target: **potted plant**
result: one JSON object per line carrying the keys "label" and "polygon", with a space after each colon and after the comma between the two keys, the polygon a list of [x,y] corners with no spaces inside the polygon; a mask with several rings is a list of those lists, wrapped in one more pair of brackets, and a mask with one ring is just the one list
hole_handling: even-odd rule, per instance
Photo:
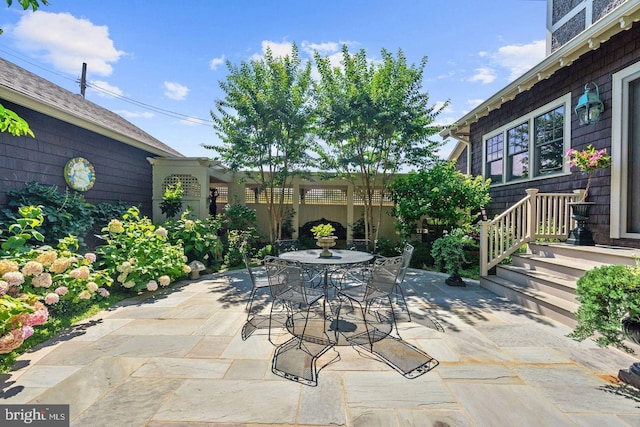
{"label": "potted plant", "polygon": [[320,254],[321,257],[331,257],[332,253],[328,249],[331,247],[335,246],[337,237],[333,235],[335,228],[330,224],[319,224],[313,227],[309,230],[313,233],[317,241],[318,246],[323,248],[323,250]]}
{"label": "potted plant", "polygon": [[473,244],[473,239],[467,235],[463,229],[457,228],[442,237],[435,240],[432,247],[431,254],[434,259],[436,269],[440,271],[443,270],[451,276],[446,279],[446,283],[451,286],[466,286],[466,284],[459,274],[460,269],[463,264],[468,262],[465,251],[466,246]]}
{"label": "potted plant", "polygon": [[607,265],[594,268],[586,272],[577,282],[577,299],[581,304],[575,314],[578,322],[573,331],[569,336],[580,341],[592,337],[599,346],[611,345],[628,352],[634,352],[624,342],[625,338],[629,338],[633,341],[637,340],[638,334],[635,328],[640,320],[640,270],[639,266],[617,265]]}
{"label": "potted plant", "polygon": [[[609,265],[597,267],[588,271],[578,280],[576,289],[577,299],[581,304],[575,314],[578,322],[574,329],[569,336],[579,341],[592,337],[600,347],[611,345],[630,353],[635,352],[625,342],[625,338],[640,345],[640,268],[636,259],[636,266],[620,265]],[[619,379],[640,389],[640,363],[633,363],[629,369],[621,369],[618,375]]]}
{"label": "potted plant", "polygon": [[578,201],[570,203],[572,210],[573,217],[577,222],[577,227],[570,231],[569,237],[567,243],[575,245],[580,245],[591,246],[595,245],[591,231],[585,226],[590,216],[589,211],[594,202],[587,202],[586,200],[590,188],[592,176],[597,169],[605,169],[609,167],[611,163],[611,158],[607,153],[606,149],[596,150],[590,143],[585,150],[579,151],[573,149],[569,149],[566,154],[570,167],[575,167],[584,174],[587,174],[587,184]]}

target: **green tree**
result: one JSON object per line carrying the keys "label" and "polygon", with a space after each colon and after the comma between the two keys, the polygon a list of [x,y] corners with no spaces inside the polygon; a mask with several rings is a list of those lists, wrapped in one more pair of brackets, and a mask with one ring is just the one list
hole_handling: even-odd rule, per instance
{"label": "green tree", "polygon": [[[434,119],[446,105],[438,109],[429,105],[428,95],[420,90],[426,58],[422,59],[419,65],[408,65],[404,54],[401,49],[395,57],[385,49],[381,51],[382,61],[369,61],[364,49],[352,55],[345,44],[342,49],[343,57],[341,67],[332,67],[329,58],[314,54],[320,76],[316,86],[318,114],[317,133],[324,143],[318,145],[323,170],[333,170],[340,177],[352,183],[358,195],[364,200],[366,237],[376,242],[381,220],[384,197],[388,195],[390,183],[400,170],[407,167],[425,168],[435,159],[435,151],[442,143],[428,139],[442,129],[434,124]],[[378,215],[374,220],[374,205],[377,201]]]}
{"label": "green tree", "polygon": [[312,102],[311,65],[309,61],[302,63],[297,46],[293,45],[291,54],[283,57],[275,57],[269,48],[263,59],[244,62],[237,66],[227,61],[229,73],[220,86],[225,94],[224,99],[216,101],[216,112],[211,112],[215,129],[222,142],[223,146],[205,146],[218,152],[222,163],[233,171],[259,171],[247,178],[256,180],[266,198],[270,222],[269,237],[272,242],[281,237],[283,219],[286,215],[287,189],[291,187],[293,178],[304,171],[309,163],[308,147],[312,144],[311,129],[313,113]]}
{"label": "green tree", "polygon": [[430,169],[411,173],[397,178],[390,188],[395,204],[390,214],[398,220],[396,226],[402,235],[408,237],[415,232],[417,221],[424,217],[450,230],[455,227],[469,223],[473,220],[471,213],[477,211],[488,204],[490,200],[489,190],[490,180],[477,176],[466,175],[456,169],[454,162],[448,161],[436,162]]}

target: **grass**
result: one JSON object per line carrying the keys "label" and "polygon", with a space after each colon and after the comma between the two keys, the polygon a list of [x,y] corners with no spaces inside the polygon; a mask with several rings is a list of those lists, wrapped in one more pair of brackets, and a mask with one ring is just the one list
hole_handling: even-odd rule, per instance
{"label": "grass", "polygon": [[8,373],[13,366],[17,358],[32,348],[49,340],[56,337],[65,330],[82,321],[94,315],[118,302],[133,296],[129,293],[114,291],[106,298],[98,302],[94,302],[91,304],[69,313],[59,313],[54,316],[50,316],[47,322],[34,328],[34,334],[28,339],[18,348],[9,353],[0,355],[0,373]]}

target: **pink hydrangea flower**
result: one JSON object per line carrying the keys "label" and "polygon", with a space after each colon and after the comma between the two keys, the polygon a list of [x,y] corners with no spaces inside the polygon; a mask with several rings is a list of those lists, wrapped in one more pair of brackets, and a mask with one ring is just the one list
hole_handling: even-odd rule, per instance
{"label": "pink hydrangea flower", "polygon": [[21,285],[25,281],[24,277],[22,273],[18,271],[9,271],[11,272],[4,273],[2,277],[3,280],[7,282],[10,286],[17,286]]}
{"label": "pink hydrangea flower", "polygon": [[26,339],[33,335],[34,331],[33,327],[29,325],[26,325],[22,327],[22,329],[23,339],[27,340]]}
{"label": "pink hydrangea flower", "polygon": [[166,275],[163,275],[158,278],[159,285],[164,287],[169,285],[170,283],[170,277]]}
{"label": "pink hydrangea flower", "polygon": [[68,292],[68,288],[64,286],[61,286],[56,289],[55,288],[55,293],[59,295],[60,296],[65,296]]}
{"label": "pink hydrangea flower", "polygon": [[49,305],[56,304],[58,301],[59,303],[59,295],[55,293],[52,292],[47,294],[44,299],[45,304]]}
{"label": "pink hydrangea flower", "polygon": [[82,299],[87,300],[91,298],[91,293],[85,289],[78,294],[78,298]]}
{"label": "pink hydrangea flower", "polygon": [[9,285],[6,281],[2,280],[0,280],[0,295],[2,295],[6,294],[9,289]]}
{"label": "pink hydrangea flower", "polygon": [[43,266],[40,262],[34,261],[29,261],[22,267],[21,271],[24,276],[36,276],[42,273],[43,271]]}
{"label": "pink hydrangea flower", "polygon": [[97,289],[97,292],[100,296],[105,298],[109,296],[111,294],[105,288],[101,287]]}
{"label": "pink hydrangea flower", "polygon": [[146,285],[148,291],[156,291],[158,288],[158,284],[155,280],[151,280],[147,283],[147,287]]}
{"label": "pink hydrangea flower", "polygon": [[163,227],[158,227],[155,232],[158,235],[164,238],[166,238],[168,234],[167,230]]}
{"label": "pink hydrangea flower", "polygon": [[38,287],[49,288],[52,284],[52,278],[50,274],[48,273],[43,273],[38,275],[32,279],[32,284],[34,287]]}
{"label": "pink hydrangea flower", "polygon": [[79,267],[74,269],[69,272],[69,274],[72,278],[81,279],[88,279],[90,274],[90,269],[86,266],[81,266]]}
{"label": "pink hydrangea flower", "polygon": [[97,258],[95,254],[93,253],[86,253],[85,256],[85,260],[86,258],[89,262],[93,263],[95,262]]}
{"label": "pink hydrangea flower", "polygon": [[88,282],[86,286],[87,286],[87,288],[90,292],[94,292],[98,289],[98,285],[94,282]]}

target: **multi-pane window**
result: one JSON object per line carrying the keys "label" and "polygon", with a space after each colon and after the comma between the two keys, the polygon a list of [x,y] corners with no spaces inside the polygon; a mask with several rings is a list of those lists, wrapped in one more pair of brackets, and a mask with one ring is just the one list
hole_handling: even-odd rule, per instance
{"label": "multi-pane window", "polygon": [[502,133],[486,140],[486,177],[491,178],[492,182],[502,182],[503,151],[503,143],[504,137]]}
{"label": "multi-pane window", "polygon": [[507,181],[525,178],[529,177],[529,126],[528,121],[517,126],[507,130],[508,158],[508,174]]}
{"label": "multi-pane window", "polygon": [[571,97],[569,93],[560,99],[536,110],[518,120],[506,125],[484,138],[484,153],[485,169],[484,176],[491,179],[493,184],[498,184],[526,180],[562,172],[564,168],[563,156],[566,151],[565,143],[569,141],[568,130],[569,122],[565,118],[565,111],[569,111]]}
{"label": "multi-pane window", "polygon": [[563,146],[564,134],[564,105],[553,110],[536,117],[534,120],[535,136],[535,154],[537,161],[535,175],[541,175],[561,171],[563,166],[564,144]]}

